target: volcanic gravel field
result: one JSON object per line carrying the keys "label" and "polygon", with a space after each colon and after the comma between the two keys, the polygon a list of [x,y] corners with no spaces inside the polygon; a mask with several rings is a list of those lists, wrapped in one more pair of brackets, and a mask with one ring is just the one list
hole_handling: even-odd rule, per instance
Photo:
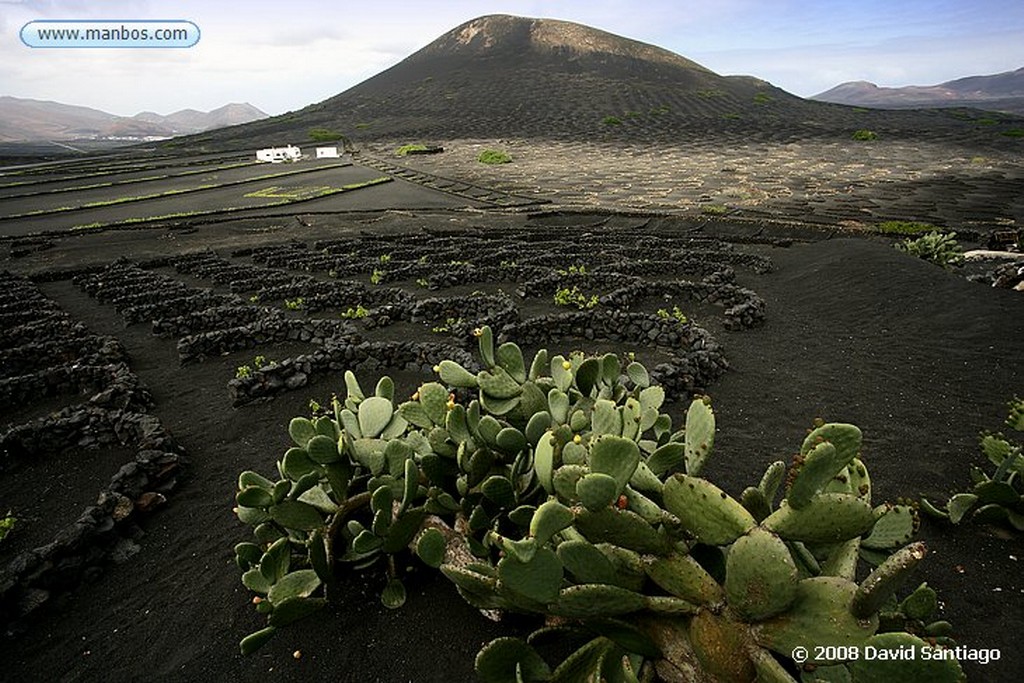
{"label": "volcanic gravel field", "polygon": [[[420,59],[416,70],[353,90],[341,127],[354,131],[343,160],[257,167],[242,151],[245,131],[273,133],[276,121],[236,130],[192,155],[164,147],[0,169],[0,510],[19,520],[0,546],[0,668],[6,681],[216,680],[471,681],[477,649],[496,635],[525,634],[529,619],[489,620],[465,603],[442,575],[420,566],[407,577],[408,603],[394,612],[380,605],[381,571],[346,577],[345,600],[283,631],[253,656],[239,655],[238,640],[264,625],[241,582],[232,547],[250,533],[231,511],[241,470],[271,473],[289,444],[288,420],[344,391],[343,372],[351,368],[366,387],[388,373],[403,397],[434,377],[432,368],[442,357],[471,358],[474,328],[487,324],[532,355],[537,349],[633,354],[666,389],[674,419],[697,392],[711,396],[719,430],[706,475],[735,497],[776,459],[790,460],[815,416],[860,426],[876,501],[929,495],[935,501],[971,487],[970,466],[988,467],[977,434],[1002,427],[1007,401],[1024,393],[1024,293],[990,287],[900,252],[876,228],[886,220],[924,221],[957,233],[966,248],[1024,222],[1024,145],[1010,116],[983,125],[981,111],[869,112],[831,105],[804,105],[751,79],[670,99],[651,83],[619,96],[606,81],[567,80],[562,104],[514,88],[524,105],[497,121],[468,101],[460,122],[429,110],[451,90],[453,101],[493,75],[485,69],[430,80],[440,66]],[[1019,635],[1024,629],[1021,535],[973,522],[954,526],[924,517],[919,534],[931,550],[910,583],[929,582],[962,646],[1000,649],[1000,661],[963,664],[972,681],[1017,681],[1024,664]],[[566,286],[598,301],[588,309],[555,306],[552,297]],[[410,142],[438,143],[444,153],[398,158],[395,148]],[[485,148],[507,151],[513,162],[489,167],[476,161]],[[857,128],[878,130],[878,140],[852,140]],[[331,112],[316,104],[304,126]],[[587,87],[600,95],[585,109]],[[664,314],[678,306],[686,321]]]}

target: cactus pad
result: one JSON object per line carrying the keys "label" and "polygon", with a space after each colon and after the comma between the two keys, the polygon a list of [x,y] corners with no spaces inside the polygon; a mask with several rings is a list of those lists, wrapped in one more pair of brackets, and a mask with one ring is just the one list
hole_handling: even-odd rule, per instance
{"label": "cactus pad", "polygon": [[806,507],[799,510],[784,504],[761,524],[784,539],[816,543],[825,543],[843,541],[862,534],[871,528],[875,520],[871,507],[860,498],[849,494],[825,493],[813,497]]}
{"label": "cactus pad", "polygon": [[787,609],[795,598],[798,580],[797,568],[785,543],[769,531],[755,527],[746,535],[740,538],[731,546],[726,562],[726,578],[724,586],[729,605],[748,620],[758,621],[780,613]]}
{"label": "cactus pad", "polygon": [[639,462],[639,449],[635,442],[618,436],[605,436],[596,440],[590,447],[589,460],[590,467],[593,472],[607,474],[615,480],[615,496],[621,493],[632,476]]}
{"label": "cactus pad", "polygon": [[643,595],[617,586],[605,584],[577,584],[561,590],[558,594],[556,603],[550,606],[552,613],[560,616],[583,619],[621,615],[638,611],[645,608],[645,600]]}
{"label": "cactus pad", "polygon": [[710,545],[724,545],[732,542],[755,526],[755,520],[743,506],[707,480],[683,474],[676,474],[666,482],[663,492],[665,507],[680,519],[684,528],[691,532],[703,543]]}
{"label": "cactus pad", "polygon": [[554,552],[546,548],[539,548],[529,562],[523,562],[510,555],[503,558],[497,565],[498,577],[505,588],[532,601],[544,604],[554,602],[559,596],[563,573],[562,564]]}
{"label": "cactus pad", "polygon": [[[841,578],[824,576],[805,579],[799,582],[794,602],[787,611],[753,626],[754,638],[762,645],[786,657],[790,657],[794,648],[800,646],[807,648],[813,658],[816,646],[860,646],[877,630],[878,620],[876,614],[860,620],[849,610],[858,585]],[[812,663],[830,663],[818,660]]]}

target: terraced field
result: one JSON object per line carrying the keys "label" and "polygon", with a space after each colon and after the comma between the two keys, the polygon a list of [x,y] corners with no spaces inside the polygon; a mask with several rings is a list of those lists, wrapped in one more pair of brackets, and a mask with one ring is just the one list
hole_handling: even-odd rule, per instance
{"label": "terraced field", "polygon": [[[221,676],[246,678],[284,669],[289,676],[345,671],[354,680],[396,680],[415,667],[423,680],[470,680],[473,655],[483,639],[518,630],[517,620],[492,624],[461,602],[444,580],[420,571],[409,577],[409,604],[390,613],[373,598],[379,575],[352,580],[351,594],[368,596],[279,637],[256,657],[238,658],[237,639],[258,626],[240,590],[230,550],[244,532],[229,511],[236,476],[243,468],[269,472],[287,440],[286,422],[338,391],[341,372],[351,368],[365,385],[388,373],[403,394],[434,377],[432,366],[443,357],[474,367],[472,330],[484,323],[525,348],[610,352],[645,362],[677,407],[693,392],[711,393],[721,425],[715,474],[727,486],[740,486],[792,445],[811,416],[822,414],[858,423],[867,435],[880,497],[943,490],[959,477],[973,438],[963,421],[981,423],[1016,386],[1015,362],[1023,335],[1020,297],[974,285],[870,241],[824,240],[811,231],[767,238],[748,228],[693,224],[663,217],[546,212],[484,213],[454,209],[464,198],[418,186],[453,207],[442,211],[310,214],[284,224],[263,218],[230,219],[189,232],[158,227],[48,237],[53,246],[6,261],[27,276],[5,275],[2,401],[2,498],[23,523],[0,552],[6,578],[3,611],[8,630],[27,633],[3,658],[11,674],[126,680],[146,672],[183,680],[219,671]],[[1003,644],[986,611],[1022,595],[1014,580],[1000,581],[1001,593],[973,589],[978,574],[1009,576],[1018,542],[926,526],[936,560],[926,574],[968,634]],[[469,625],[465,632],[439,634],[430,624],[439,609]],[[402,647],[407,632],[432,653],[427,662]],[[184,646],[174,634],[202,623],[204,635]],[[175,654],[153,668],[153,646]],[[575,304],[556,306],[555,295],[573,291]],[[937,457],[907,460],[923,448]],[[981,374],[991,379],[983,388],[971,379]],[[994,338],[990,320],[1005,326]],[[180,596],[181,585],[203,587]]]}

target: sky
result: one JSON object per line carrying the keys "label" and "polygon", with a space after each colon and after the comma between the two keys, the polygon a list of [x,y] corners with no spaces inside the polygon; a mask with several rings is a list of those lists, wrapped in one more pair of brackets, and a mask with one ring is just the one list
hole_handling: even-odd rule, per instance
{"label": "sky", "polygon": [[[0,94],[86,106],[125,116],[148,110],[165,115],[184,108],[209,110],[231,102],[248,102],[274,116],[333,96],[391,66],[459,24],[481,15],[498,13],[569,20],[669,49],[724,75],[750,74],[800,96],[811,96],[848,80],[867,80],[883,86],[932,85],[964,76],[997,73],[1024,67],[1024,3],[1020,0],[865,0],[858,2],[821,0],[563,0],[549,2],[472,0],[376,0],[350,3],[333,0],[92,0],[0,0]],[[21,42],[22,29],[27,23],[44,20],[188,20],[202,33],[195,46],[179,48],[32,48]]]}

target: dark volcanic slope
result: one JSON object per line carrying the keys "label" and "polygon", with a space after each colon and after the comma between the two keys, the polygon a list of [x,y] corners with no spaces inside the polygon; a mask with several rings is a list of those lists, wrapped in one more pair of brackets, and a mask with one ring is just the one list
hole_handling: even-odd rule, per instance
{"label": "dark volcanic slope", "polygon": [[[796,129],[802,134],[875,127],[916,131],[944,126],[948,116],[922,122],[920,113],[912,120],[905,114],[867,114],[844,107],[804,100],[752,77],[724,77],[667,50],[569,22],[496,15],[475,19],[452,30],[393,67],[336,96],[293,113],[215,134],[208,139],[215,143],[260,139],[285,141],[308,140],[309,129],[322,126],[344,133],[357,141],[379,139],[438,140],[479,137],[511,137],[589,139],[614,133],[618,137],[649,141],[693,139],[728,127],[777,139]],[[617,117],[629,126],[607,122],[606,117]]]}

